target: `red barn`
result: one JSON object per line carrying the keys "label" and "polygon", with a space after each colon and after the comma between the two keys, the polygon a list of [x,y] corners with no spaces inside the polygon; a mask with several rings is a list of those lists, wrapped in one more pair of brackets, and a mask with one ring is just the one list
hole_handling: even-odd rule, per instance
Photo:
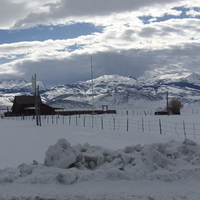
{"label": "red barn", "polygon": [[[17,115],[31,115],[35,114],[35,107],[36,97],[34,96],[15,96],[12,108],[12,114]],[[47,105],[43,104],[41,99],[40,96],[37,96],[38,106],[40,109],[40,111],[41,115],[45,115],[54,114],[55,112],[55,108],[53,108]]]}

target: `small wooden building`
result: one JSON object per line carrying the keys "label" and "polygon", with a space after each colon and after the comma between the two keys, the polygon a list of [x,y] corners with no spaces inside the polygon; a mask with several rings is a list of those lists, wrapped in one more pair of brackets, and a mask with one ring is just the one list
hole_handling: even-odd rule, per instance
{"label": "small wooden building", "polygon": [[53,108],[50,106],[43,104],[41,99],[40,96],[15,96],[12,108],[12,114],[15,115],[34,115],[35,113],[35,107],[36,99],[37,97],[38,106],[40,110],[40,114],[43,115],[47,115],[56,113],[55,112],[55,108]]}

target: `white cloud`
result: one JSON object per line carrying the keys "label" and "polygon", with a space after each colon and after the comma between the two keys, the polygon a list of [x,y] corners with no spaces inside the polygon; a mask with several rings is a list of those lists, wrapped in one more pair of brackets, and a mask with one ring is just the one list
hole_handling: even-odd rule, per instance
{"label": "white cloud", "polygon": [[[94,73],[96,77],[103,74],[113,74],[132,75],[137,77],[145,74],[161,74],[174,71],[193,70],[198,72],[199,63],[200,59],[198,54],[199,50],[200,37],[196,28],[200,26],[200,21],[197,19],[172,19],[167,21],[148,24],[134,23],[127,25],[123,25],[119,23],[116,25],[105,27],[102,33],[94,33],[93,35],[81,36],[77,38],[64,40],[49,40],[42,42],[25,42],[10,44],[5,44],[0,46],[0,54],[8,57],[11,55],[18,57],[19,56],[18,60],[14,60],[1,66],[1,73],[3,76],[3,70],[7,75],[9,70],[13,68],[16,69],[9,74],[11,75],[19,74],[30,78],[32,73],[37,73],[39,78],[48,83],[71,82],[90,78],[90,55],[94,55]],[[66,50],[73,45],[81,46],[81,48],[71,52]]]}
{"label": "white cloud", "polygon": [[[150,16],[154,18],[161,17],[165,15],[171,15],[178,16],[182,13],[172,8],[181,6],[190,7],[199,4],[198,0],[193,0],[193,2],[186,0],[163,0],[162,2],[159,0],[123,0],[125,1],[117,0],[95,0],[97,1],[91,0],[46,0],[41,1],[37,0],[33,1],[17,0],[18,1],[10,0],[0,0],[0,14],[1,28],[8,28],[17,29],[33,27],[39,24],[47,25],[68,24],[72,22],[88,22],[93,23],[97,25],[102,25],[106,26],[108,25],[117,23],[119,18],[120,21],[124,20],[131,21],[133,17],[142,16]],[[198,13],[196,12],[192,15]]]}
{"label": "white cloud", "polygon": [[[120,14],[123,16],[124,13],[129,13],[129,16],[134,15],[150,15],[154,17],[159,17],[168,14],[178,15],[180,12],[171,9],[176,5],[183,6],[187,5],[187,0],[163,0],[162,2],[159,0],[148,0],[150,1],[142,0],[123,0],[125,1],[117,0],[108,0],[110,1],[102,0],[95,0],[97,1],[89,0],[62,0],[58,1],[52,1],[49,3],[40,2],[40,6],[37,0],[32,9],[27,5],[26,16],[20,18],[16,18],[16,22],[13,28],[26,28],[35,26],[37,24],[42,24],[46,25],[51,24],[66,24],[72,21],[79,22],[89,22],[99,24],[106,22],[104,25],[110,24],[117,21],[114,19],[110,20],[104,20],[113,15]],[[100,20],[103,19],[103,21]]]}
{"label": "white cloud", "polygon": [[195,17],[200,16],[200,10],[198,11],[196,11],[192,9],[190,9],[186,14],[192,17]]}
{"label": "white cloud", "polygon": [[[200,49],[200,38],[199,34],[200,20],[196,18],[178,19],[182,11],[175,10],[174,7],[179,7],[184,6],[190,8],[190,2],[186,0],[152,0],[148,1],[144,0],[111,0],[107,1],[103,0],[66,0],[54,1],[50,0],[42,1],[37,0],[32,3],[23,0],[13,1],[6,1],[2,0],[0,4],[11,10],[16,8],[17,12],[9,17],[1,27],[8,28],[26,28],[40,24],[61,24],[81,22],[89,22],[94,24],[103,26],[102,32],[84,36],[80,36],[75,39],[22,42],[0,45],[0,58],[6,59],[4,63],[0,65],[0,78],[7,76],[22,76],[29,79],[36,72],[39,79],[49,83],[67,83],[90,78],[90,55],[93,55],[94,69],[94,75],[97,76],[104,74],[117,74],[139,76],[145,74],[163,74],[167,72],[192,70],[200,72],[199,67],[200,59],[198,53]],[[145,24],[137,17],[141,16],[151,16],[150,23]],[[80,48],[71,51],[70,47],[74,45]],[[170,19],[164,19],[166,15],[176,16]],[[188,14],[197,16],[198,13],[191,11]],[[162,21],[157,21],[158,17],[163,17]],[[194,0],[195,6],[199,1]]]}
{"label": "white cloud", "polygon": [[[18,20],[26,18],[31,12],[38,13],[40,13],[46,10],[45,6],[41,6],[48,2],[50,1],[48,0],[43,0],[41,5],[41,1],[37,0],[32,1],[20,0],[1,0],[0,3],[0,28],[3,29],[10,29]],[[56,2],[52,0],[51,0],[51,2]]]}

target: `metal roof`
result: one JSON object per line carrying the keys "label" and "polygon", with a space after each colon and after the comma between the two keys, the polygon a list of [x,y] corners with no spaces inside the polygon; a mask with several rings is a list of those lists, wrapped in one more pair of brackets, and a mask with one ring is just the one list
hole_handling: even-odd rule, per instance
{"label": "metal roof", "polygon": [[[35,96],[15,96],[15,100],[14,100],[16,104],[35,104],[36,98]],[[41,104],[42,102],[40,96],[36,96],[38,97],[38,103]]]}

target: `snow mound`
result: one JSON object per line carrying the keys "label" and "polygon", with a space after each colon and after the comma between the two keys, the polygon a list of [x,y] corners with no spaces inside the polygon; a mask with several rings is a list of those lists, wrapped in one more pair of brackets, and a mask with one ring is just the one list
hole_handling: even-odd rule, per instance
{"label": "snow mound", "polygon": [[75,163],[76,159],[76,156],[74,151],[69,142],[68,142],[64,139],[59,139],[55,145],[49,147],[46,153],[45,161],[45,165],[48,166],[56,166],[60,168],[67,168],[74,163]]}
{"label": "snow mound", "polygon": [[164,182],[168,182],[180,180],[200,180],[200,146],[196,143],[188,139],[186,139],[182,142],[171,141],[166,143],[157,143],[143,146],[139,145],[128,146],[123,149],[113,151],[99,146],[92,146],[87,143],[83,145],[79,144],[72,147],[69,142],[64,139],[60,139],[56,144],[49,147],[46,155],[44,164],[39,164],[34,161],[34,163],[29,165],[24,163],[16,169],[8,168],[0,171],[0,183],[13,183],[50,184],[55,183],[68,185],[83,181],[99,180],[158,180]]}

